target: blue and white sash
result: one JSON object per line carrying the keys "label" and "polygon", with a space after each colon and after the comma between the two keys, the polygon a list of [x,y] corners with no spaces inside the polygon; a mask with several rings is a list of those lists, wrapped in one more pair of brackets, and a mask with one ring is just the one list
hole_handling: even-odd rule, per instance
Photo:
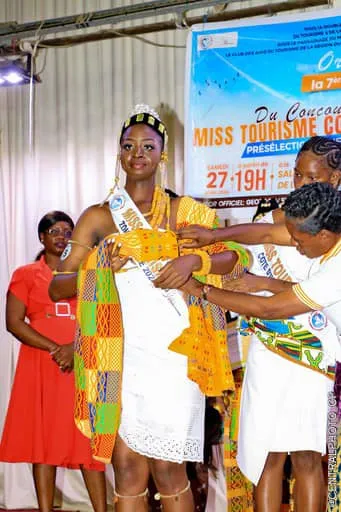
{"label": "blue and white sash", "polygon": [[[119,232],[124,233],[140,228],[151,229],[151,227],[137,207],[125,189],[116,189],[109,199],[109,206],[113,220]],[[189,326],[188,317],[188,309],[181,292],[177,290],[163,290],[155,288],[155,293],[159,293],[160,300],[169,302],[169,314],[177,317],[176,321],[183,325],[183,329]],[[166,263],[165,261],[145,262],[140,262],[134,261],[134,264],[139,267],[149,281],[151,282],[156,279],[157,273]]]}

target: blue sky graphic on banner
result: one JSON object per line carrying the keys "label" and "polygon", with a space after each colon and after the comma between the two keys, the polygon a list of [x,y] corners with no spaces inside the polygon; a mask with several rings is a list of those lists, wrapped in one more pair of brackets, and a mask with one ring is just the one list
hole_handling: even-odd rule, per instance
{"label": "blue sky graphic on banner", "polygon": [[292,172],[295,156],[306,139],[314,135],[325,135],[341,139],[341,11],[328,9],[325,16],[320,12],[318,17],[282,17],[258,19],[256,24],[209,24],[193,27],[188,42],[188,55],[186,140],[185,193],[198,198],[210,199],[209,204],[217,208],[255,206],[262,196],[281,196],[288,193],[292,186]]}

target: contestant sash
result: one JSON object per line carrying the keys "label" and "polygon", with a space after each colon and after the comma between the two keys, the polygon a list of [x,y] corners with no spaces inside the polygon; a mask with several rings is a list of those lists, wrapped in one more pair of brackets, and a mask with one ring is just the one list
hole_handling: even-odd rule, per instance
{"label": "contestant sash", "polygon": [[[152,229],[125,189],[119,189],[109,198],[109,206],[113,220],[117,228],[120,233],[125,233],[139,228]],[[174,310],[183,324],[183,328],[189,327],[188,318],[187,305],[180,291],[174,290],[163,290],[155,288],[155,292],[160,294],[160,300],[167,301],[170,305],[170,314],[174,314]],[[158,270],[160,270],[166,261],[145,262],[133,261],[141,270],[150,282],[156,279]]]}
{"label": "contestant sash", "polygon": [[[241,318],[241,334],[254,334],[268,349],[289,360],[321,373],[333,380],[335,373],[335,355],[333,351],[334,342],[330,342],[331,338],[336,336],[335,328],[328,322],[325,313],[318,311],[313,311],[286,319],[264,320],[257,318]],[[257,274],[292,282],[304,279],[308,276],[312,261],[298,254],[293,247],[277,246],[270,244],[251,247],[254,264],[250,271]]]}

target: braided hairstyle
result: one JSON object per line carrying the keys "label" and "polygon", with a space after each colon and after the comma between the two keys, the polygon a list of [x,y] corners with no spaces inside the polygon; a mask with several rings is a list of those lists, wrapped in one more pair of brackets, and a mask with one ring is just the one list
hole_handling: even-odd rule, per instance
{"label": "braided hairstyle", "polygon": [[302,187],[291,192],[286,199],[283,208],[287,219],[295,221],[299,220],[298,230],[314,235],[324,229],[334,233],[341,233],[341,193],[328,183],[317,182],[312,184],[302,186]]}
{"label": "braided hairstyle", "polygon": [[320,157],[324,158],[327,163],[328,167],[332,169],[341,171],[341,143],[334,140],[330,138],[323,136],[313,136],[305,142],[297,154],[297,159],[303,152],[310,151]]}

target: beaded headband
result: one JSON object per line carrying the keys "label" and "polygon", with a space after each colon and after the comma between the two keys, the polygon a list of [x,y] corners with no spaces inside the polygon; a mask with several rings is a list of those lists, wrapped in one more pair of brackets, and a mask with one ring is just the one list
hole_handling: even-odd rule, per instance
{"label": "beaded headband", "polygon": [[154,131],[160,135],[165,145],[167,142],[167,131],[159,116],[157,112],[147,105],[143,104],[138,104],[131,113],[129,117],[123,125],[120,136],[120,142],[125,131],[130,127],[137,124],[144,124],[151,127]]}

